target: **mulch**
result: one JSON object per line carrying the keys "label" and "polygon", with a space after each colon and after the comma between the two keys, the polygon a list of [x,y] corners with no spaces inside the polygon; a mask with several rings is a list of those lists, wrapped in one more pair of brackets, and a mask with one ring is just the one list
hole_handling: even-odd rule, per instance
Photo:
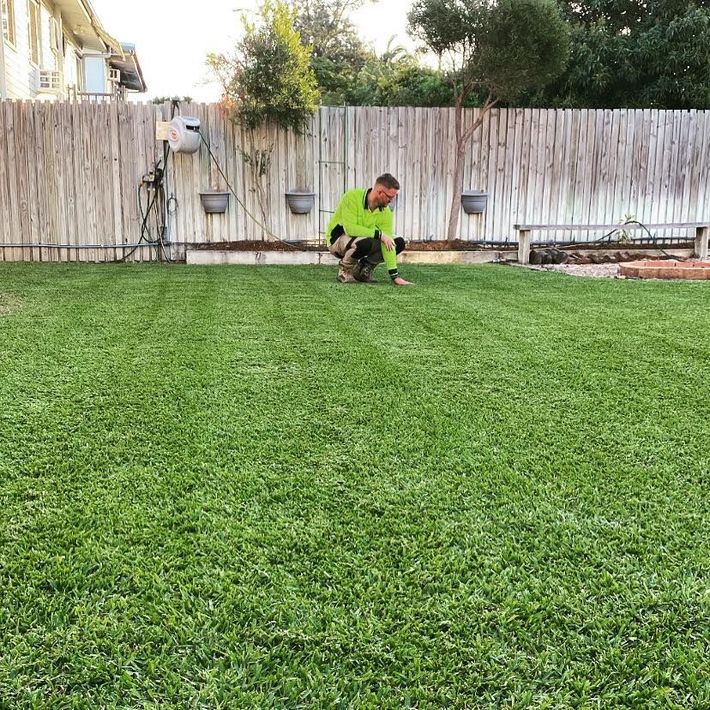
{"label": "mulch", "polygon": [[[321,251],[325,250],[325,245],[321,243],[305,242],[292,242],[257,240],[248,241],[216,242],[191,244],[189,249],[202,250],[235,251]],[[433,241],[407,241],[407,250],[412,251],[478,251],[488,249],[499,249],[499,247],[484,247],[480,244],[459,240],[449,243],[439,240]],[[515,245],[511,244],[511,249]]]}

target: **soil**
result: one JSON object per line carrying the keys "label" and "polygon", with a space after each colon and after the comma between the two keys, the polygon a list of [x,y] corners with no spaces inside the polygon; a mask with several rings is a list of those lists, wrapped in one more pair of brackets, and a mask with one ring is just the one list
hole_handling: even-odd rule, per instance
{"label": "soil", "polygon": [[[322,251],[326,248],[322,243],[306,242],[260,241],[240,241],[190,244],[190,249],[201,250],[244,251]],[[496,250],[502,247],[484,247],[479,244],[460,240],[456,240],[449,245],[442,241],[407,241],[407,250],[414,251],[467,251]],[[515,245],[511,243],[509,248],[513,249]]]}
{"label": "soil", "polygon": [[305,242],[290,242],[257,240],[259,241],[252,241],[215,242],[190,244],[189,248],[194,250],[217,251],[319,251],[324,247],[317,244]]}
{"label": "soil", "polygon": [[[200,243],[190,244],[188,248],[196,250],[238,251],[325,251],[325,246],[322,242],[304,241],[294,241],[290,242],[270,240],[254,240],[250,241],[239,241]],[[414,241],[407,240],[406,245],[407,251],[499,251],[505,249],[516,250],[516,244],[483,245],[480,243],[461,240],[456,240],[448,244],[442,240]],[[602,251],[611,249],[609,244],[580,243],[575,247],[586,251],[597,250]],[[624,258],[613,259],[627,261],[644,258],[644,255],[634,255],[633,252],[644,247],[636,247],[624,253]]]}

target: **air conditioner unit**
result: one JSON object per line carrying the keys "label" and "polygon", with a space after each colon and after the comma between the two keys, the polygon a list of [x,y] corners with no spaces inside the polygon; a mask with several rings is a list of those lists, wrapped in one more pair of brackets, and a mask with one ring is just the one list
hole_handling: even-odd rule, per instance
{"label": "air conditioner unit", "polygon": [[120,69],[110,68],[109,71],[109,81],[116,84],[120,83]]}
{"label": "air conditioner unit", "polygon": [[39,88],[40,92],[47,92],[54,93],[62,91],[62,74],[60,71],[52,70],[45,70],[43,69],[39,71]]}

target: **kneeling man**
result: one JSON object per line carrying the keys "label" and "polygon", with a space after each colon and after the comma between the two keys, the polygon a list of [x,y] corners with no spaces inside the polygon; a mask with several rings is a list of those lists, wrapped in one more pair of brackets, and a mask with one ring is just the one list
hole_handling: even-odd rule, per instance
{"label": "kneeling man", "polygon": [[405,247],[404,239],[400,237],[393,238],[393,214],[388,205],[396,196],[400,188],[399,182],[388,172],[378,177],[372,189],[358,188],[347,191],[342,197],[326,229],[326,240],[330,252],[341,259],[337,280],[342,283],[371,282],[373,269],[380,263],[384,262],[394,285],[403,286],[412,285],[398,274],[397,256]]}

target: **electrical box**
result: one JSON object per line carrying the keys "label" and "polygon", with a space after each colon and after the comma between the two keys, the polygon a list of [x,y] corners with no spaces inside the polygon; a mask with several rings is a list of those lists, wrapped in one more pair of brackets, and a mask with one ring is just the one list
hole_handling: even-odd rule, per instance
{"label": "electrical box", "polygon": [[168,141],[170,148],[173,152],[186,153],[194,153],[199,149],[201,139],[200,132],[200,121],[197,117],[177,116],[169,123],[168,137]]}
{"label": "electrical box", "polygon": [[168,141],[169,132],[170,126],[170,122],[166,121],[156,121],[156,137],[155,135],[157,141]]}

